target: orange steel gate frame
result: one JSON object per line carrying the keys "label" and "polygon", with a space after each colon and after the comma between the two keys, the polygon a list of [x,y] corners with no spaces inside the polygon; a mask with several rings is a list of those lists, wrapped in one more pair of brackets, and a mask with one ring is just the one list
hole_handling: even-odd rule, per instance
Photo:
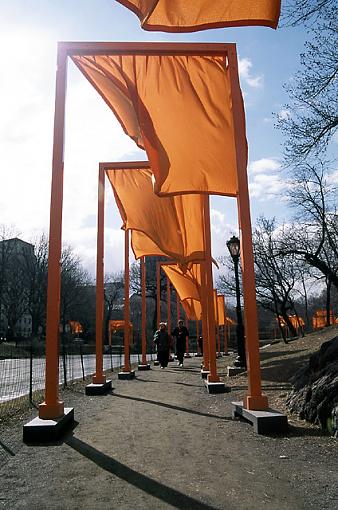
{"label": "orange steel gate frame", "polygon": [[[135,161],[133,162],[108,162],[99,164],[98,195],[97,262],[96,285],[96,372],[93,378],[93,383],[105,383],[106,379],[103,373],[102,327],[103,319],[104,285],[104,208],[105,174],[106,170],[112,169],[122,171],[127,171],[133,169],[149,168],[149,161]],[[130,286],[129,265],[129,229],[125,231],[124,261],[125,271],[124,296],[124,363],[123,372],[130,372],[131,368],[130,363],[130,330],[129,326],[130,320],[130,303],[129,290]],[[146,306],[145,283],[145,268],[144,257],[141,257],[141,264],[142,302],[142,324],[141,328],[142,334],[142,364],[146,365]]]}
{"label": "orange steel gate frame", "polygon": [[163,55],[205,56],[212,55],[222,55],[228,59],[232,94],[237,166],[238,190],[237,200],[239,221],[241,232],[241,257],[243,282],[248,372],[248,393],[243,405],[249,409],[266,409],[268,405],[267,397],[262,394],[259,355],[259,347],[252,238],[245,148],[237,141],[244,138],[245,124],[241,108],[241,96],[239,82],[236,47],[235,43],[125,43],[103,42],[60,42],[58,45],[56,81],[54,128],[50,217],[48,273],[46,343],[46,377],[45,400],[39,407],[39,418],[44,419],[58,418],[64,414],[64,403],[59,400],[58,377],[59,324],[60,308],[60,266],[62,243],[62,215],[63,193],[64,152],[66,86],[67,82],[67,59],[73,55]]}

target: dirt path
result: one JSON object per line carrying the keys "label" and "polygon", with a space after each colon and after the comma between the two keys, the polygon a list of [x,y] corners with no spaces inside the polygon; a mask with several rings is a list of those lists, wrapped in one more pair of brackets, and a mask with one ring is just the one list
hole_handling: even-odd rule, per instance
{"label": "dirt path", "polygon": [[[199,359],[187,359],[183,370],[172,365],[164,371],[155,366],[150,372],[139,372],[135,381],[119,381],[113,373],[113,394],[102,397],[85,397],[81,385],[74,391],[66,391],[63,396],[67,406],[74,406],[77,425],[64,442],[53,446],[26,446],[21,443],[21,426],[30,416],[23,416],[20,422],[9,424],[1,431],[0,507],[7,510],[26,509],[32,510],[133,509],[167,509],[171,508],[201,510],[232,509],[319,509],[335,508],[338,503],[338,453],[336,440],[323,435],[317,430],[293,421],[290,433],[285,437],[276,438],[256,436],[248,423],[231,420],[230,401],[239,399],[245,389],[246,382],[244,376],[231,380],[232,393],[210,396],[204,390],[199,371]],[[268,395],[276,403],[285,392],[286,380],[272,380],[267,371],[265,386]],[[263,370],[273,368],[281,355],[276,353],[287,349],[282,343],[264,349]],[[293,343],[291,351],[299,351],[293,356],[302,356],[304,350]],[[220,372],[224,372],[230,358],[219,361]]]}

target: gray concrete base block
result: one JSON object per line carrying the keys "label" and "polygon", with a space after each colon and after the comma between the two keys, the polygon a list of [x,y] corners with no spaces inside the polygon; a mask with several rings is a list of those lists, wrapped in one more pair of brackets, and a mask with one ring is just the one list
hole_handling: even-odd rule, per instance
{"label": "gray concrete base block", "polygon": [[207,379],[207,375],[208,376],[210,372],[207,370],[201,370],[201,375],[202,379]]}
{"label": "gray concrete base block", "polygon": [[150,370],[151,369],[150,364],[144,364],[146,365],[141,364],[139,366],[138,364],[138,369],[139,371],[143,371]]}
{"label": "gray concrete base block", "polygon": [[64,408],[64,415],[59,418],[46,420],[38,417],[35,418],[23,426],[23,441],[26,443],[53,443],[59,440],[66,431],[68,429],[74,424],[74,408]]}
{"label": "gray concrete base block", "polygon": [[275,410],[269,409],[262,411],[250,410],[243,408],[243,402],[232,402],[232,413],[233,417],[239,417],[243,418],[252,424],[256,433],[266,435],[283,434],[287,432],[288,428],[288,423],[287,416]]}
{"label": "gray concrete base block", "polygon": [[209,394],[216,394],[223,393],[227,393],[231,391],[231,388],[226,386],[225,385],[223,382],[209,382],[206,380],[204,380],[204,383],[207,390]]}
{"label": "gray concrete base block", "polygon": [[158,360],[155,360],[153,364],[155,365],[153,366],[159,366],[160,364]]}
{"label": "gray concrete base block", "polygon": [[135,371],[125,372],[124,373],[123,371],[118,373],[118,379],[121,380],[130,380],[135,378]]}
{"label": "gray concrete base block", "polygon": [[104,383],[100,384],[91,383],[85,387],[85,395],[90,396],[92,396],[103,395],[112,390],[112,382],[113,381],[109,380]]}
{"label": "gray concrete base block", "polygon": [[184,356],[184,358],[191,358],[191,355],[189,353],[185,353]]}
{"label": "gray concrete base block", "polygon": [[246,370],[245,368],[229,366],[227,368],[227,376],[229,377],[233,377],[243,373],[247,371]]}

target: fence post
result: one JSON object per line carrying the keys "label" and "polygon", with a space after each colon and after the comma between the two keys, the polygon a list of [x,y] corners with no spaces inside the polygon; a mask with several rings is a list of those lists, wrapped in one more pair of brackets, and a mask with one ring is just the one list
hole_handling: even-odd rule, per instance
{"label": "fence post", "polygon": [[113,366],[113,357],[112,350],[112,346],[110,343],[109,348],[110,362],[111,368],[111,372],[113,372],[114,371]]}
{"label": "fence post", "polygon": [[65,339],[64,332],[61,333],[62,337],[62,353],[63,363],[64,381],[64,387],[67,387],[67,375],[66,358],[65,343]]}
{"label": "fence post", "polygon": [[84,366],[83,353],[82,344],[80,344],[80,357],[81,361],[82,375],[83,381],[85,381],[85,375]]}
{"label": "fence post", "polygon": [[29,380],[29,403],[32,404],[33,404],[33,400],[32,396],[33,390],[33,340],[31,336],[30,347],[30,361]]}

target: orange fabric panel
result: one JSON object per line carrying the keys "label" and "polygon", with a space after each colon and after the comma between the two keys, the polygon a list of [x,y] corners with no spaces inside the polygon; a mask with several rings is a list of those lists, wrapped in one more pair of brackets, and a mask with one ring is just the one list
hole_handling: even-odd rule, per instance
{"label": "orange fabric panel", "polygon": [[174,263],[169,265],[162,265],[162,269],[167,276],[177,292],[182,303],[185,300],[190,299],[200,301],[200,264],[189,264],[188,268],[182,268]]}
{"label": "orange fabric panel", "polygon": [[153,193],[151,171],[147,169],[114,169],[105,171],[113,188],[115,197],[123,222],[123,228],[132,230],[132,248],[136,258],[146,255],[165,255],[182,264],[195,260],[204,260],[204,245],[203,236],[196,234],[203,232],[203,210],[202,203],[203,197],[199,195],[184,195],[159,198]]}
{"label": "orange fabric panel", "polygon": [[291,322],[293,326],[293,327],[297,329],[297,328],[302,327],[306,324],[305,323],[302,317],[299,316],[298,319],[296,315],[291,315],[293,316],[289,316]]}
{"label": "orange fabric panel", "polygon": [[[235,196],[238,188],[232,102],[229,69],[223,56],[206,56],[134,55],[100,56],[72,56],[73,61],[96,89],[116,115],[125,131],[140,147],[146,150],[154,180],[154,192],[159,195],[172,195],[192,193],[205,193]],[[245,135],[238,143],[246,148]]]}
{"label": "orange fabric panel", "polygon": [[77,321],[69,321],[69,323],[71,330],[72,334],[76,334],[81,333],[83,332],[83,328],[81,324]]}
{"label": "orange fabric panel", "polygon": [[225,324],[231,326],[237,325],[236,324],[236,322],[227,316],[225,318]]}
{"label": "orange fabric panel", "polygon": [[147,30],[157,30],[175,32],[184,32],[221,27],[261,25],[273,28],[277,27],[280,14],[280,0],[185,0],[116,0],[121,4],[133,11],[139,17],[142,27]]}
{"label": "orange fabric panel", "polygon": [[189,320],[201,320],[202,316],[202,310],[200,301],[194,300],[189,298],[183,301],[182,302],[182,306],[185,312],[188,319]]}
{"label": "orange fabric panel", "polygon": [[[324,328],[326,325],[326,310],[317,310],[314,314],[312,318],[312,323],[313,329]],[[330,325],[334,324],[335,322],[333,312],[331,309],[329,319]]]}
{"label": "orange fabric panel", "polygon": [[224,295],[217,295],[218,314],[218,322],[220,326],[225,325],[225,300]]}
{"label": "orange fabric panel", "polygon": [[201,281],[200,264],[191,263],[184,267],[181,267],[175,264],[162,265],[163,270],[173,285],[181,301],[184,310],[189,320],[201,320],[201,314],[200,289]]}
{"label": "orange fabric panel", "polygon": [[[109,331],[114,331],[123,330],[125,325],[125,321],[123,320],[109,320],[109,325],[108,323]],[[130,329],[134,328],[133,327],[132,323],[129,323]]]}
{"label": "orange fabric panel", "polygon": [[[305,323],[302,317],[299,316],[298,319],[296,315],[291,315],[293,316],[289,316],[290,321],[294,328],[296,329],[305,325]],[[279,322],[282,328],[287,327],[287,325],[283,317],[281,316],[279,316]],[[278,321],[278,318],[275,319]]]}

